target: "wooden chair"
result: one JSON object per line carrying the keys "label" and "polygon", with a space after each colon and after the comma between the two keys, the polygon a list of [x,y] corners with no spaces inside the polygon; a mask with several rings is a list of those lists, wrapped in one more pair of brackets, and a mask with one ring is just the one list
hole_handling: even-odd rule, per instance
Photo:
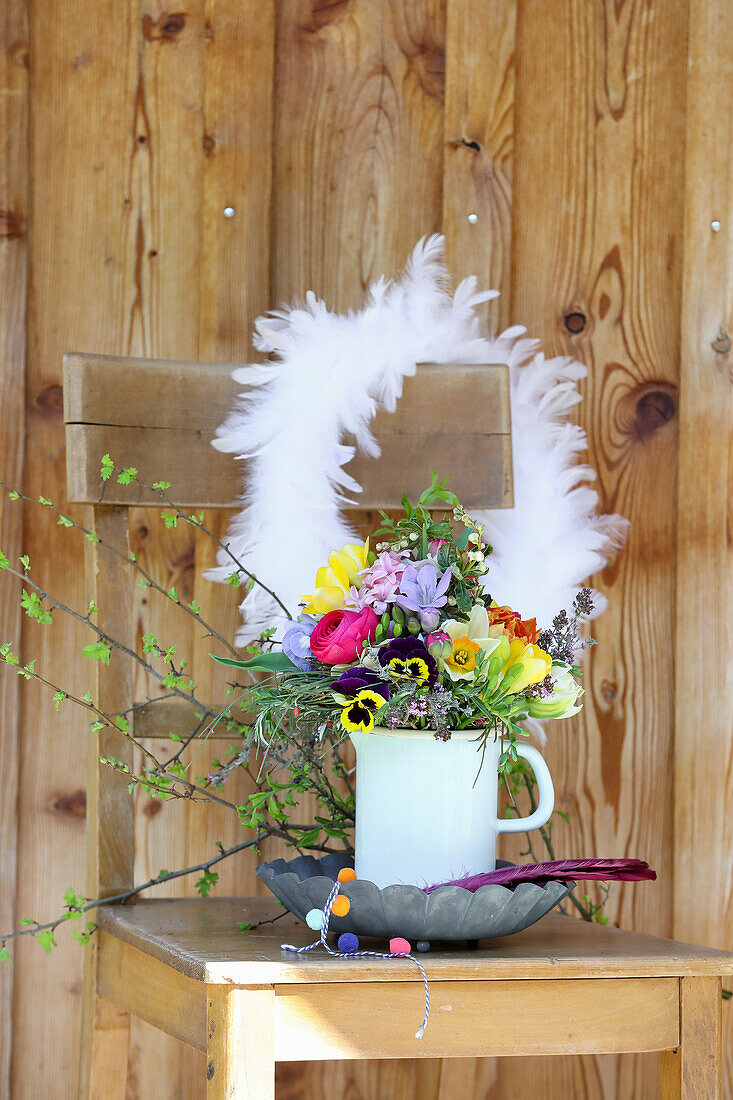
{"label": "wooden chair", "polygon": [[[312,933],[289,917],[244,936],[235,929],[238,920],[256,921],[277,911],[274,899],[159,900],[101,907],[85,965],[81,1098],[124,1100],[130,1013],[205,1052],[208,1098],[273,1099],[275,1061],[370,1058],[449,1058],[664,1050],[661,1093],[666,1097],[715,1097],[720,1095],[721,975],[733,973],[733,955],[587,924],[556,914],[518,936],[491,942],[474,951],[434,952],[425,957],[433,1011],[423,1040],[412,1038],[422,1013],[422,987],[409,960],[335,960],[318,952],[294,957],[281,953],[280,942],[311,943]],[[64,361],[69,500],[85,504],[85,524],[121,549],[128,548],[128,507],[158,502],[138,487],[99,482],[100,456],[108,451],[119,465],[136,465],[143,480],[166,475],[173,483],[170,494],[184,507],[234,507],[240,490],[235,464],[208,445],[235,392],[230,364],[198,364],[72,355]],[[355,459],[350,469],[366,488],[360,507],[398,505],[397,489],[414,493],[423,486],[427,467],[458,470],[453,486],[468,506],[501,506],[512,502],[507,368],[422,365],[393,414],[380,416],[376,426],[385,461]],[[105,730],[89,735],[88,822],[88,896],[108,898],[133,886],[133,806],[124,775],[100,764],[100,755],[133,764],[129,743],[116,731]],[[131,578],[124,562],[89,542],[87,565],[89,596],[100,608],[100,628],[134,647]],[[116,714],[133,703],[131,668],[114,660],[108,669],[98,665],[96,691],[102,710]],[[155,729],[144,712],[137,712],[133,732],[142,737],[164,736],[170,725]],[[461,438],[446,436],[441,420],[448,402],[462,426]]]}

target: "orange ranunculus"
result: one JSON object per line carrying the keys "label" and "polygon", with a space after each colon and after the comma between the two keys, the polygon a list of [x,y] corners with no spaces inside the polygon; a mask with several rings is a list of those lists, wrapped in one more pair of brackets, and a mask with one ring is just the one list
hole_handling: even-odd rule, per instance
{"label": "orange ranunculus", "polygon": [[528,644],[536,643],[540,633],[535,619],[527,620],[522,620],[517,612],[506,606],[498,606],[494,604],[488,610],[490,628],[490,636],[497,637],[502,633],[507,636],[510,641],[517,639],[523,640]]}

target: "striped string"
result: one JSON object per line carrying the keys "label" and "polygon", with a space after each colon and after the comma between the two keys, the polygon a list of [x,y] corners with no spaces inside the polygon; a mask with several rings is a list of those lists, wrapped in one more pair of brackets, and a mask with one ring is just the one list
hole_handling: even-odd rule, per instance
{"label": "striped string", "polygon": [[323,946],[330,956],[342,958],[367,957],[386,959],[404,958],[409,959],[417,966],[422,976],[425,993],[425,1013],[422,1024],[415,1034],[416,1039],[422,1039],[429,1020],[430,1002],[428,979],[423,965],[416,957],[409,953],[385,953],[370,951],[343,952],[333,949],[327,942],[326,938],[333,904],[340,890],[340,883],[336,882],[330,892],[323,911],[323,921],[321,926],[319,939],[313,943],[303,947],[298,947],[288,944],[280,944],[283,950],[298,954],[308,952],[319,946]]}

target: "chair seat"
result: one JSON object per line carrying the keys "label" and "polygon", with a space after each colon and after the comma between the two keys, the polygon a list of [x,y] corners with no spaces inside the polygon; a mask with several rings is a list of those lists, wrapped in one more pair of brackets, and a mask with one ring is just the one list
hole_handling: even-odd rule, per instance
{"label": "chair seat", "polygon": [[[97,923],[107,933],[152,956],[186,976],[205,983],[245,985],[287,983],[383,981],[416,981],[416,968],[409,960],[335,959],[319,949],[301,956],[282,951],[284,941],[300,947],[313,942],[317,935],[289,914],[250,932],[241,932],[236,924],[270,919],[283,911],[272,898],[227,899],[175,899],[143,900],[131,905],[100,908]],[[720,975],[733,973],[733,954],[586,922],[555,912],[515,936],[480,942],[477,949],[434,950],[422,957],[431,978],[443,980],[487,980]]]}

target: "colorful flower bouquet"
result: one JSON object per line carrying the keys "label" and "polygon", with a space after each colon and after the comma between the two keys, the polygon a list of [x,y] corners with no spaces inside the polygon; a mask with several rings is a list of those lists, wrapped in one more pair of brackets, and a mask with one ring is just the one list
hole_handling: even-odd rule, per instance
{"label": "colorful flower bouquet", "polygon": [[[252,742],[292,768],[293,750],[311,765],[334,749],[338,773],[348,781],[348,770],[337,749],[349,737],[356,750],[355,864],[358,875],[380,885],[429,882],[494,870],[497,833],[542,827],[553,813],[554,793],[550,774],[539,752],[527,743],[526,719],[558,719],[580,710],[578,620],[592,610],[589,591],[582,589],[570,614],[563,612],[545,629],[492,599],[487,583],[489,547],[482,542],[483,529],[435,475],[415,506],[403,496],[404,516],[397,521],[382,513],[382,527],[362,544],[350,544],[333,553],[317,574],[314,590],[304,598],[301,615],[287,627],[281,645],[245,661],[221,660],[271,676],[246,690],[253,706]],[[528,818],[498,818],[497,782],[528,763],[538,783],[537,804]],[[432,512],[442,502],[449,508],[442,516]],[[327,820],[316,819],[328,833]]]}
{"label": "colorful flower bouquet", "polygon": [[[277,674],[251,690],[256,709],[254,732],[259,743],[266,746],[296,723],[301,737],[313,743],[338,734],[371,733],[377,726],[403,730],[432,730],[436,739],[447,742],[456,730],[475,729],[480,742],[499,737],[506,743],[502,763],[516,758],[516,739],[528,736],[521,724],[526,719],[559,719],[578,713],[582,691],[576,657],[583,644],[577,630],[579,620],[592,610],[588,589],[581,591],[570,614],[563,612],[544,628],[492,600],[487,580],[489,547],[482,543],[483,529],[436,477],[415,506],[403,497],[405,515],[396,522],[381,512],[383,524],[372,539],[334,551],[317,574],[314,590],[305,597],[301,616],[284,633],[281,652],[273,650],[245,661],[224,663]],[[446,516],[436,516],[430,509],[443,500],[449,506]]]}

